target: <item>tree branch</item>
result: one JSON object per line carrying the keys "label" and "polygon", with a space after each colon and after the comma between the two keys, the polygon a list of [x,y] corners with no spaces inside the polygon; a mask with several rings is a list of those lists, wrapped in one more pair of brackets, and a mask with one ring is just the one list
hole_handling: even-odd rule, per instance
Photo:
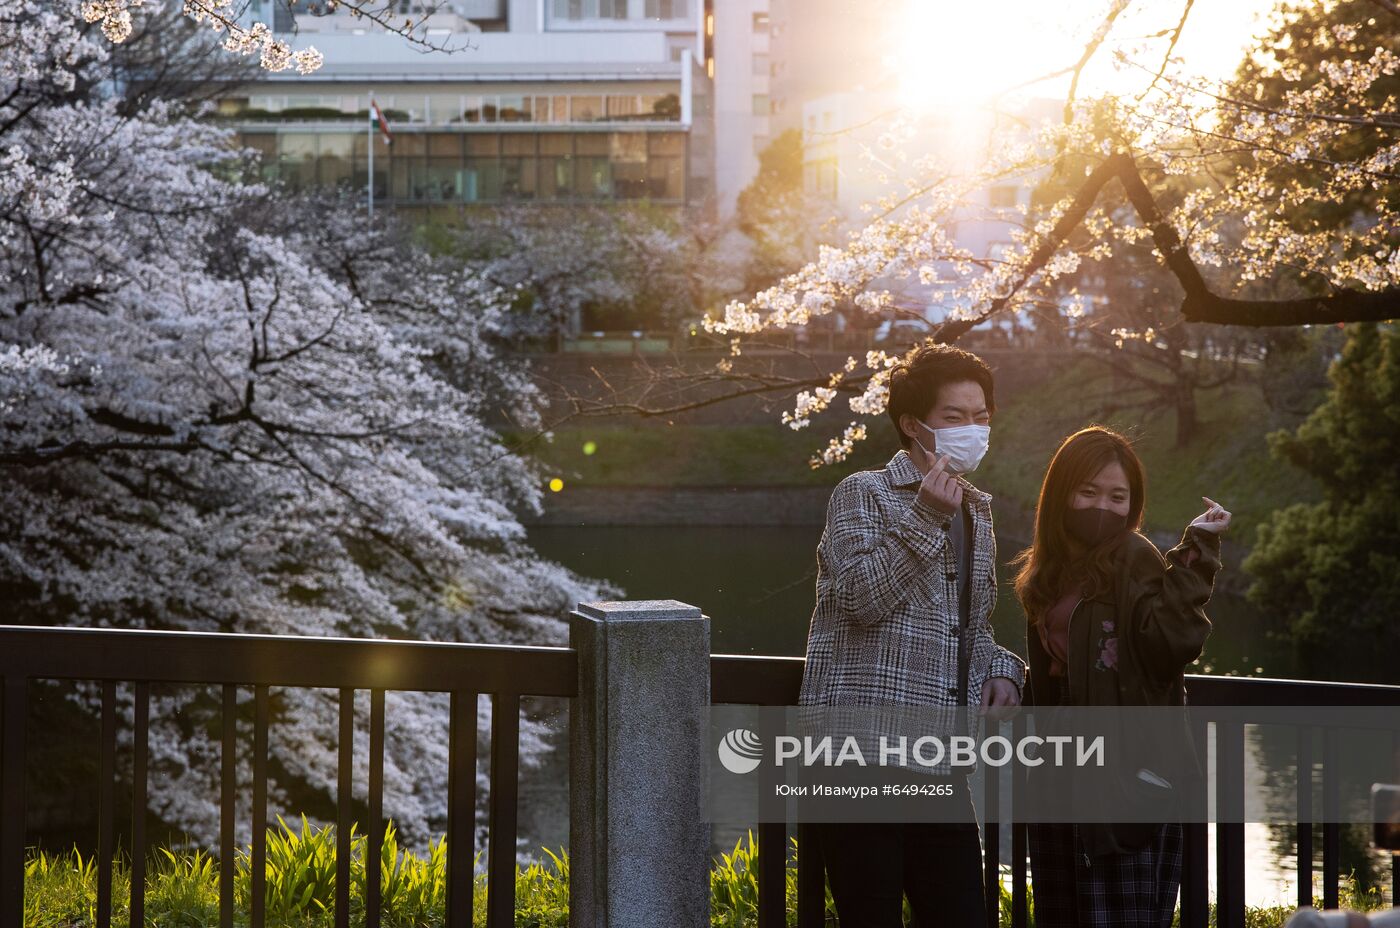
{"label": "tree branch", "polygon": [[1400,317],[1400,288],[1393,287],[1378,291],[1340,290],[1326,296],[1281,300],[1243,300],[1219,296],[1211,291],[1176,231],[1165,219],[1130,155],[1120,152],[1104,163],[1112,164],[1136,213],[1152,234],[1153,240],[1167,267],[1186,292],[1180,311],[1188,321],[1253,327],[1306,325],[1388,320]]}

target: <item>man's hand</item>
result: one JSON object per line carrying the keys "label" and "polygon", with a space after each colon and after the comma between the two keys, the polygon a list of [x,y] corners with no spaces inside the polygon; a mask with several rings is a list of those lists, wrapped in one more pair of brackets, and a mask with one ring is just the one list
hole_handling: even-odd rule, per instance
{"label": "man's hand", "polygon": [[950,455],[944,454],[935,461],[925,474],[918,491],[918,497],[927,504],[947,515],[953,515],[959,512],[963,495],[963,488],[954,475],[946,471],[946,465],[950,459]]}
{"label": "man's hand", "polygon": [[1223,534],[1229,526],[1231,518],[1231,513],[1212,500],[1203,496],[1202,500],[1208,507],[1206,511],[1191,522],[1190,526],[1195,526],[1216,534]]}
{"label": "man's hand", "polygon": [[985,682],[982,688],[979,715],[986,716],[998,720],[1010,717],[1013,711],[1020,703],[1019,691],[1013,681],[1004,677],[992,677]]}

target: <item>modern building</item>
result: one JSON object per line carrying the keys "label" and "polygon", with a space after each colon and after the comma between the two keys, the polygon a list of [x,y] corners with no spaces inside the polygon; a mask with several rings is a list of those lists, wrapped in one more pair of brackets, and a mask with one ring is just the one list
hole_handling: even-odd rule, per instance
{"label": "modern building", "polygon": [[[248,21],[270,22],[295,49],[314,46],[324,54],[325,65],[313,75],[265,72],[222,98],[217,115],[236,124],[246,145],[263,153],[266,172],[294,186],[340,186],[368,193],[372,147],[374,204],[443,218],[474,204],[529,203],[552,205],[644,200],[667,206],[715,207],[733,201],[756,167],[754,135],[766,136],[766,0],[459,0],[435,4],[429,16],[418,1],[400,0],[395,13],[414,20],[418,42],[410,42],[344,10],[319,16],[267,0],[252,0],[243,14]],[[368,129],[371,98],[385,115],[393,143]]]}
{"label": "modern building", "polygon": [[838,93],[869,91],[888,78],[890,41],[906,6],[927,0],[770,0],[770,100],[772,131],[775,135],[785,130],[803,128],[804,108],[809,101]]}
{"label": "modern building", "polygon": [[716,204],[719,215],[732,215],[738,195],[755,176],[758,166],[758,156],[771,140],[771,85],[774,62],[771,53],[769,0],[716,0],[713,27],[714,54],[711,67],[714,100]]}

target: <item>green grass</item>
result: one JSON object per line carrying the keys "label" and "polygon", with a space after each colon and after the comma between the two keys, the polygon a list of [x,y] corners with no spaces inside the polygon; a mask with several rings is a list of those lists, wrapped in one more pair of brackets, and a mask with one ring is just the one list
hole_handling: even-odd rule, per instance
{"label": "green grass", "polygon": [[[1132,436],[1148,472],[1146,528],[1176,534],[1203,509],[1202,494],[1221,502],[1234,513],[1231,537],[1247,544],[1260,521],[1276,508],[1298,501],[1321,498],[1319,489],[1307,476],[1271,458],[1265,438],[1269,432],[1297,424],[1267,407],[1259,387],[1244,380],[1197,393],[1199,427],[1193,440],[1181,449],[1175,447],[1175,412],[1169,409],[1133,410],[1103,417],[1103,396],[1112,390],[1103,366],[1087,359],[1048,374],[1041,383],[1019,388],[994,415],[990,452],[972,479],[998,499],[998,503],[1032,511],[1046,467],[1060,441],[1074,430],[1099,421]],[[846,419],[828,412],[797,432],[779,423],[725,426],[601,425],[557,430],[551,442],[538,440],[525,447],[545,466],[546,478],[559,477],[566,487],[669,486],[831,486],[853,470],[883,466],[899,445],[887,417],[865,421],[870,437],[856,445],[852,458],[838,466],[811,469],[807,460],[842,428]]]}
{"label": "green grass", "polygon": [[[303,817],[299,831],[284,824],[268,833],[267,924],[290,928],[328,928],[333,924],[335,828],[310,826]],[[211,928],[219,923],[217,860],[202,852],[178,853],[160,848],[150,859],[147,877],[146,923],[163,928]],[[96,924],[96,864],[75,851],[61,854],[31,853],[25,865],[25,928],[89,928]],[[382,854],[383,924],[388,928],[426,928],[442,924],[445,916],[446,872],[445,838],[433,842],[426,857],[398,849],[391,827]],[[711,924],[717,928],[751,928],[757,924],[757,840],[751,831],[737,841],[733,850],[711,863]],[[515,925],[521,928],[568,928],[568,853],[544,850],[551,863],[516,867]],[[351,925],[364,925],[364,836],[352,837]],[[120,860],[113,867],[114,928],[129,928],[129,866]],[[235,924],[246,926],[249,897],[248,849],[239,852],[235,880]],[[785,884],[787,925],[796,928],[798,842],[790,837]],[[1349,877],[1340,888],[1341,907],[1367,911],[1382,907],[1385,901],[1379,891],[1361,892]],[[1248,907],[1245,925],[1255,928],[1281,926],[1291,912],[1291,906]],[[485,923],[486,876],[477,872],[474,883],[473,922],[477,927]],[[1002,867],[1001,925],[1010,925],[1009,868]],[[834,924],[835,910],[828,887],[826,895],[826,924]],[[1034,925],[1034,899],[1028,887],[1028,905]]]}
{"label": "green grass", "polygon": [[[558,476],[567,486],[830,486],[854,470],[883,466],[898,447],[887,419],[866,423],[872,437],[858,444],[852,458],[838,466],[813,470],[807,462],[841,426],[832,426],[833,432],[817,424],[796,432],[784,426],[775,418],[771,425],[698,426],[641,425],[630,427],[613,424],[555,430],[552,441],[538,440],[523,447],[546,467],[546,478]],[[525,440],[519,433],[507,436],[519,444]]]}

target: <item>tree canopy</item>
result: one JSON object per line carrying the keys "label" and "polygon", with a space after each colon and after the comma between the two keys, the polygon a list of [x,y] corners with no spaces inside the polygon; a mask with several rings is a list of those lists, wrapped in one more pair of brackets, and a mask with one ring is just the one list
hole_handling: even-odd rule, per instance
{"label": "tree canopy", "polygon": [[[472,271],[404,243],[410,237],[392,226],[367,227],[362,212],[343,202],[292,197],[253,182],[229,131],[183,116],[183,106],[157,100],[132,113],[105,89],[106,44],[83,27],[76,4],[0,0],[0,467],[0,592],[9,622],[534,643],[564,640],[563,613],[600,589],[531,553],[515,513],[539,507],[542,483],[530,463],[510,450],[487,420],[504,412],[524,427],[538,422],[538,392],[499,345],[509,325],[507,294]],[[188,726],[204,707],[198,693],[162,694],[151,711],[151,801],[164,820],[199,836],[217,833],[217,750],[204,726]],[[443,819],[445,702],[434,694],[393,694],[386,760],[386,807],[410,841],[426,840],[432,822]],[[336,715],[333,694],[294,690],[278,695],[273,794],[335,788]],[[524,733],[526,760],[536,755],[538,733]]]}

